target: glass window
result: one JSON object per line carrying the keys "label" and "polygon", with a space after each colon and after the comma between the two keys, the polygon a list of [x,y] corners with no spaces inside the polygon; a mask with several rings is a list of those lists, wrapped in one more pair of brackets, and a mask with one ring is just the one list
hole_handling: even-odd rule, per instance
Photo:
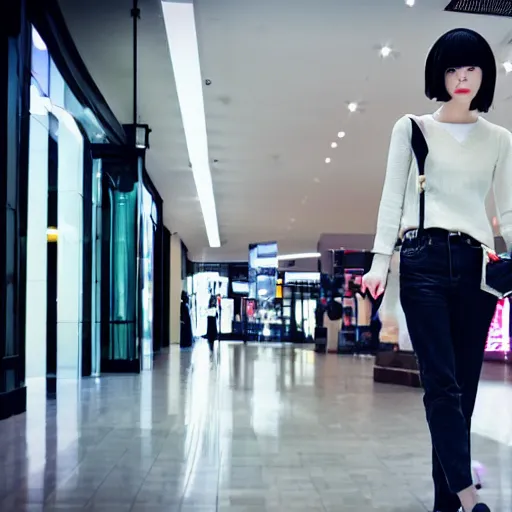
{"label": "glass window", "polygon": [[32,29],[32,60],[31,67],[32,75],[37,83],[40,91],[44,96],[49,96],[50,82],[50,60],[46,45],[34,27]]}
{"label": "glass window", "polygon": [[134,257],[136,244],[136,217],[137,189],[135,185],[131,190],[110,189],[111,221],[111,249],[111,253],[110,320],[111,331],[110,336],[109,359],[133,360],[138,358],[138,352],[136,344],[136,306],[137,280],[136,261]]}

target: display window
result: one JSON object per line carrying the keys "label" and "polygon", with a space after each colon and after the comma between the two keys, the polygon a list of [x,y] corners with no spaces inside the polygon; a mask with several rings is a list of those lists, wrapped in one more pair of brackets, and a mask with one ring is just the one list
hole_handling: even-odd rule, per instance
{"label": "display window", "polygon": [[142,278],[142,356],[151,356],[153,344],[153,311],[154,279],[154,262],[153,258],[154,252],[155,235],[157,223],[157,217],[156,206],[152,196],[145,186],[143,187],[142,202],[142,260],[141,264]]}
{"label": "display window", "polygon": [[[191,310],[193,333],[194,337],[202,337],[206,335],[207,329],[207,311],[209,307],[209,303],[211,296],[216,297],[219,311],[218,317],[220,325],[218,327],[220,332],[230,332],[229,323],[232,325],[233,318],[228,318],[230,312],[234,309],[223,301],[228,297],[229,282],[229,278],[220,275],[219,272],[200,272],[193,275],[192,280],[193,293],[191,297]],[[226,305],[225,312],[223,305]]]}

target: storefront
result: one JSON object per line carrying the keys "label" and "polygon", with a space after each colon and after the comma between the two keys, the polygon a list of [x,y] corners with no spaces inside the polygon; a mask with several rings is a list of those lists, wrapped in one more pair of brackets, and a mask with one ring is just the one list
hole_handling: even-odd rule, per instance
{"label": "storefront", "polygon": [[45,381],[47,397],[56,397],[58,379],[74,380],[107,372],[139,371],[151,367],[153,356],[160,348],[165,330],[164,297],[169,295],[168,273],[164,273],[164,250],[163,203],[145,169],[146,145],[136,145],[137,128],[122,126],[115,118],[81,60],[55,1],[40,2],[28,0],[8,3],[5,19],[10,30],[2,37],[5,67],[1,81],[0,220],[5,251],[0,251],[0,273],[2,328],[0,347],[0,420],[26,410],[26,387],[37,380]]}
{"label": "storefront", "polygon": [[248,295],[249,288],[248,281],[248,263],[232,263],[226,264],[210,263],[193,263],[189,266],[190,270],[185,287],[188,293],[189,304],[193,336],[198,337],[206,336],[207,322],[207,311],[210,299],[215,296],[217,302],[218,314],[218,330],[220,339],[231,340],[242,340],[241,319],[242,299]]}
{"label": "storefront", "polygon": [[145,169],[145,153],[142,148],[119,148],[106,145],[97,145],[93,150],[93,155],[101,161],[101,203],[98,214],[101,218],[101,246],[99,250],[98,262],[101,279],[98,285],[101,347],[100,351],[100,366],[103,372],[115,373],[136,372],[151,369],[153,357],[163,345],[164,324],[169,322],[168,310],[164,311],[164,297],[169,295],[169,276],[164,273],[164,230],[162,222],[162,200],[152,183]]}
{"label": "storefront", "polygon": [[26,248],[27,178],[28,133],[29,129],[28,115],[22,116],[23,111],[28,113],[30,70],[27,66],[30,60],[30,36],[23,21],[24,13],[20,6],[8,2],[2,10],[0,37],[0,72],[0,248],[0,361],[0,420],[26,410],[25,364],[25,338]]}
{"label": "storefront", "polygon": [[193,273],[187,279],[187,286],[192,327],[192,332],[194,337],[205,337],[207,330],[207,312],[212,296],[216,299],[218,310],[218,329],[219,333],[230,334],[232,331],[232,323],[234,319],[234,312],[232,307],[228,306],[233,300],[230,296],[230,283],[228,265],[222,264],[195,264]]}

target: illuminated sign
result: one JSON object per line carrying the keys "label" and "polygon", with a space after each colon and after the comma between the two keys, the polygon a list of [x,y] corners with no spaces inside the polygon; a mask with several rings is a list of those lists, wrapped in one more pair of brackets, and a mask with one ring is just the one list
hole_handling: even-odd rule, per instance
{"label": "illuminated sign", "polygon": [[496,311],[490,327],[487,343],[486,350],[487,353],[507,353],[511,351],[510,328],[510,299],[503,299],[498,301],[498,303]]}

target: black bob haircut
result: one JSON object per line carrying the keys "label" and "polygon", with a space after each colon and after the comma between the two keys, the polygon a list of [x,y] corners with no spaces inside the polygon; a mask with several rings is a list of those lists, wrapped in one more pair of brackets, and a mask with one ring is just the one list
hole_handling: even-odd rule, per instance
{"label": "black bob haircut", "polygon": [[493,102],[497,73],[495,56],[488,42],[478,33],[469,29],[460,28],[449,31],[438,39],[428,54],[425,67],[425,93],[428,98],[443,102],[451,101],[445,86],[445,77],[447,69],[468,66],[473,66],[482,68],[482,84],[476,96],[471,103],[470,110],[476,110],[480,112],[488,112]]}

